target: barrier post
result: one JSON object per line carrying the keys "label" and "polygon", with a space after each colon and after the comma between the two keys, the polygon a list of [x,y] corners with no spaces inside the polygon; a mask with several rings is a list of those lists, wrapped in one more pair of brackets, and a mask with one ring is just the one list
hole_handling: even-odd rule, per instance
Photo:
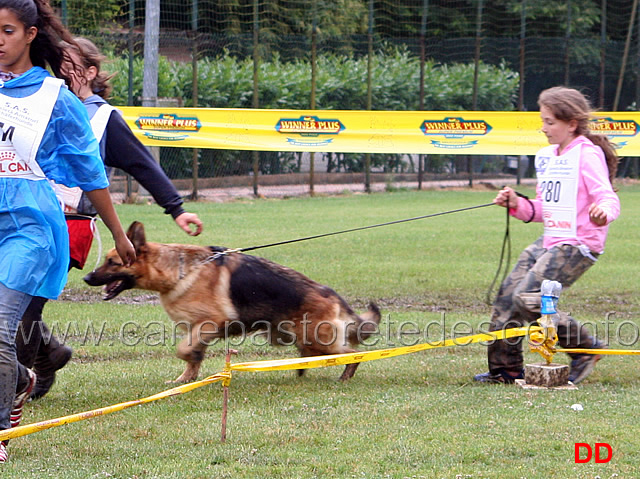
{"label": "barrier post", "polygon": [[[227,421],[228,405],[228,392],[229,388],[230,376],[223,381],[223,402],[222,413],[221,436],[221,441],[223,444],[226,440]],[[226,349],[225,366],[225,371],[231,374],[231,354],[237,354],[237,350],[229,349],[227,342],[225,349]]]}

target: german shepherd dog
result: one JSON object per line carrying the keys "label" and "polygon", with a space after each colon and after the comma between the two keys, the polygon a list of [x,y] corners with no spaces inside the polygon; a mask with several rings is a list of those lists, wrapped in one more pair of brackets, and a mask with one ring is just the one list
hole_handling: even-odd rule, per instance
{"label": "german shepherd dog", "polygon": [[[377,331],[381,316],[378,308],[373,302],[362,316],[355,314],[346,301],[333,290],[314,281],[298,272],[262,258],[234,252],[226,252],[226,248],[146,242],[143,223],[133,222],[126,233],[135,248],[138,258],[130,267],[124,266],[114,248],[109,252],[104,263],[83,278],[90,286],[104,286],[104,300],[111,300],[124,290],[135,288],[159,292],[160,302],[170,318],[188,333],[177,347],[177,356],[187,362],[186,369],[174,382],[189,382],[196,379],[208,345],[214,340],[229,335],[239,335],[261,330],[270,337],[272,344],[296,345],[302,357],[354,352],[353,346]],[[339,380],[347,380],[353,376],[359,364],[355,363],[347,365]],[[305,370],[299,368],[298,372],[301,376]]]}

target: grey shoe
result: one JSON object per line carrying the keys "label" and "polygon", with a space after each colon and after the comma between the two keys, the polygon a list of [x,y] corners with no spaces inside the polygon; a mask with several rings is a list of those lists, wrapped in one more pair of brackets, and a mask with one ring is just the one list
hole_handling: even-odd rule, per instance
{"label": "grey shoe", "polygon": [[[598,354],[582,354],[572,359],[570,366],[570,372],[569,379],[572,383],[577,384],[586,378],[593,370],[596,364],[601,358],[602,356]],[[596,340],[592,349],[601,349],[606,348],[606,345],[597,340]]]}

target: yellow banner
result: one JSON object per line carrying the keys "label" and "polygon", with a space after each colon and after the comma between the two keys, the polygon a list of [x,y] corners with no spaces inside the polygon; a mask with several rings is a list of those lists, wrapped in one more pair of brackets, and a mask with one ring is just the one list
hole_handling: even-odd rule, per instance
{"label": "yellow banner", "polygon": [[[119,107],[132,131],[147,146],[181,147],[242,150],[309,152],[438,154],[447,155],[533,155],[548,142],[540,130],[541,122],[538,112],[414,111],[288,110],[135,107]],[[599,113],[592,123],[592,132],[607,135],[617,145],[619,156],[640,156],[640,140],[638,136],[639,112],[616,112],[612,113]]]}

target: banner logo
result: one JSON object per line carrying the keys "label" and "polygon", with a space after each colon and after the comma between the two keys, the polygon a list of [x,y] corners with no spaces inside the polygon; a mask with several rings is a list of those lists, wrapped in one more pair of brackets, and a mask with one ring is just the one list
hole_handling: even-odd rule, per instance
{"label": "banner logo", "polygon": [[610,137],[632,137],[638,135],[638,124],[633,120],[614,120],[610,118],[598,118],[592,121],[591,120],[589,127],[592,133],[606,135]]}
{"label": "banner logo", "polygon": [[141,130],[145,132],[144,135],[150,139],[164,141],[182,141],[190,136],[187,134],[176,134],[183,132],[198,132],[202,125],[197,117],[181,117],[176,114],[161,114],[154,117],[150,117],[140,116],[135,122],[136,126]]}
{"label": "banner logo", "polygon": [[621,148],[627,145],[628,141],[624,140],[620,141],[615,141],[627,137],[635,137],[638,133],[638,124],[633,120],[614,120],[608,116],[591,121],[589,127],[591,132],[595,134],[606,135],[609,139],[617,148]]}
{"label": "banner logo", "polygon": [[420,128],[425,136],[442,136],[442,140],[431,139],[432,146],[440,148],[456,149],[461,148],[470,148],[477,145],[478,141],[469,139],[471,137],[483,136],[490,132],[492,128],[485,120],[465,120],[460,117],[447,117],[441,120],[424,120]]}
{"label": "banner logo", "polygon": [[[304,115],[297,118],[283,118],[278,121],[275,128],[278,133],[289,135],[294,134],[302,138],[287,138],[288,143],[300,146],[322,146],[331,143],[333,139],[321,139],[320,136],[333,135],[337,135],[346,128],[344,126],[339,119],[321,119],[315,116]],[[317,138],[314,140],[307,140],[307,138]]]}

